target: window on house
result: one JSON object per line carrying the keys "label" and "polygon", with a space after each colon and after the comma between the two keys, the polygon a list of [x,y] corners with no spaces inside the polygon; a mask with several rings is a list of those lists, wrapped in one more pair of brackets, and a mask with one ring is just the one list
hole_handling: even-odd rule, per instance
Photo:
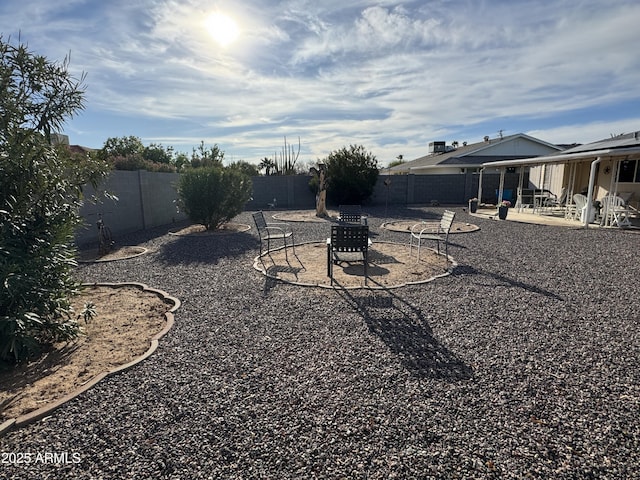
{"label": "window on house", "polygon": [[618,178],[619,182],[632,182],[637,181],[636,177],[637,177],[636,173],[637,167],[637,161],[633,160],[634,161],[627,160],[620,163],[620,169]]}

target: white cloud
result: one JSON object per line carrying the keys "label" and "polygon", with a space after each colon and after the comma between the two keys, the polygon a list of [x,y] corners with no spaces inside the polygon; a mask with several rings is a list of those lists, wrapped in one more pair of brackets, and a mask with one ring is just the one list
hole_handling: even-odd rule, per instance
{"label": "white cloud", "polygon": [[599,121],[571,124],[553,128],[532,130],[526,134],[540,138],[552,143],[577,143],[584,144],[593,142],[608,138],[613,135],[618,135],[626,133],[631,133],[640,130],[640,116],[632,118],[609,121]]}
{"label": "white cloud", "polygon": [[[71,50],[73,71],[86,71],[91,116],[72,121],[77,132],[94,130],[81,125],[90,119],[100,125],[99,112],[134,119],[141,131],[128,133],[159,139],[155,120],[171,120],[176,132],[166,138],[188,142],[204,134],[226,148],[258,156],[268,155],[281,144],[281,136],[302,137],[303,147],[314,159],[348,143],[362,143],[386,162],[401,154],[408,158],[422,155],[429,140],[448,138],[466,139],[480,131],[521,128],[547,133],[552,141],[579,141],[569,133],[583,125],[596,139],[608,136],[607,122],[596,122],[594,110],[640,103],[637,87],[640,77],[640,58],[633,49],[640,41],[635,19],[640,18],[640,7],[632,1],[614,0],[603,6],[598,0],[545,2],[451,1],[412,2],[326,1],[296,0],[210,3],[203,0],[86,1],[58,2],[27,0],[29,9],[0,4],[0,31],[11,32],[20,29],[33,50],[58,60]],[[202,23],[214,8],[235,17],[241,29],[241,38],[228,49],[217,48]],[[623,112],[617,116],[607,113],[615,127],[619,118],[634,116]],[[619,131],[631,130],[623,120]],[[105,130],[102,141],[112,134]],[[580,111],[581,119],[571,117]]]}

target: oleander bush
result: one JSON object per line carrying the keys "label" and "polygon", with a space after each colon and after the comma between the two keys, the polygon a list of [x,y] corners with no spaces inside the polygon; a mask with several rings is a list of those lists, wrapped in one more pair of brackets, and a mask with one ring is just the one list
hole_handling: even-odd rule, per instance
{"label": "oleander bush", "polygon": [[0,363],[15,363],[27,358],[47,342],[72,339],[78,332],[78,323],[71,317],[70,300],[79,288],[72,275],[75,264],[74,229],[80,222],[79,209],[82,199],[82,186],[88,183],[96,186],[106,173],[106,164],[92,157],[73,154],[63,145],[51,145],[52,132],[61,128],[65,119],[83,108],[83,79],[72,78],[67,70],[68,62],[54,63],[31,52],[22,44],[14,45],[0,37],[0,172]]}
{"label": "oleander bush", "polygon": [[204,225],[207,230],[217,229],[243,211],[245,205],[251,197],[252,187],[251,178],[239,168],[219,166],[189,169],[181,175],[178,191],[181,205],[191,220],[196,223]]}
{"label": "oleander bush", "polygon": [[376,157],[360,145],[353,145],[345,147],[331,153],[325,161],[327,172],[327,197],[330,203],[335,205],[346,204],[361,204],[372,196],[379,173]]}

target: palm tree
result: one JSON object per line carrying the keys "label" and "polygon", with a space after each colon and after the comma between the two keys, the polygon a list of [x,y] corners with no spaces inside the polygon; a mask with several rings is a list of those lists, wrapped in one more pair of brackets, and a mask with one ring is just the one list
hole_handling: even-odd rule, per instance
{"label": "palm tree", "polygon": [[275,162],[267,157],[264,157],[259,164],[259,169],[264,171],[265,176],[271,175],[272,170],[274,170],[275,166]]}

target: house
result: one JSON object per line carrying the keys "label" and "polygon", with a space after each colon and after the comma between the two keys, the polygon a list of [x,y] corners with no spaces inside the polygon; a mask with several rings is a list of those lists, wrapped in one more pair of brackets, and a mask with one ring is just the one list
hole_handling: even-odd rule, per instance
{"label": "house", "polygon": [[[566,214],[572,207],[575,194],[584,194],[588,200],[584,213],[577,218],[586,225],[590,222],[602,202],[603,197],[612,195],[622,198],[629,208],[637,212],[640,205],[640,131],[608,138],[588,144],[575,146],[559,153],[526,159],[518,158],[500,161],[490,161],[482,164],[483,169],[500,169],[502,179],[506,171],[514,168],[520,171],[520,182],[517,189],[517,207],[522,208],[529,204],[525,197],[525,191],[530,190],[542,192],[546,191],[555,197],[564,208]],[[529,173],[529,185],[523,185],[523,173],[526,168]],[[601,224],[608,226],[606,217]],[[538,213],[545,213],[544,209],[540,209]],[[533,205],[534,214],[536,205],[534,200]],[[482,189],[482,179],[478,188]]]}
{"label": "house", "polygon": [[484,141],[472,144],[453,142],[450,146],[443,141],[434,141],[429,144],[429,152],[426,156],[392,167],[388,173],[393,174],[415,174],[419,175],[432,174],[455,174],[477,172],[488,162],[503,160],[526,159],[559,152],[563,148],[521,133],[495,138],[484,137]]}

